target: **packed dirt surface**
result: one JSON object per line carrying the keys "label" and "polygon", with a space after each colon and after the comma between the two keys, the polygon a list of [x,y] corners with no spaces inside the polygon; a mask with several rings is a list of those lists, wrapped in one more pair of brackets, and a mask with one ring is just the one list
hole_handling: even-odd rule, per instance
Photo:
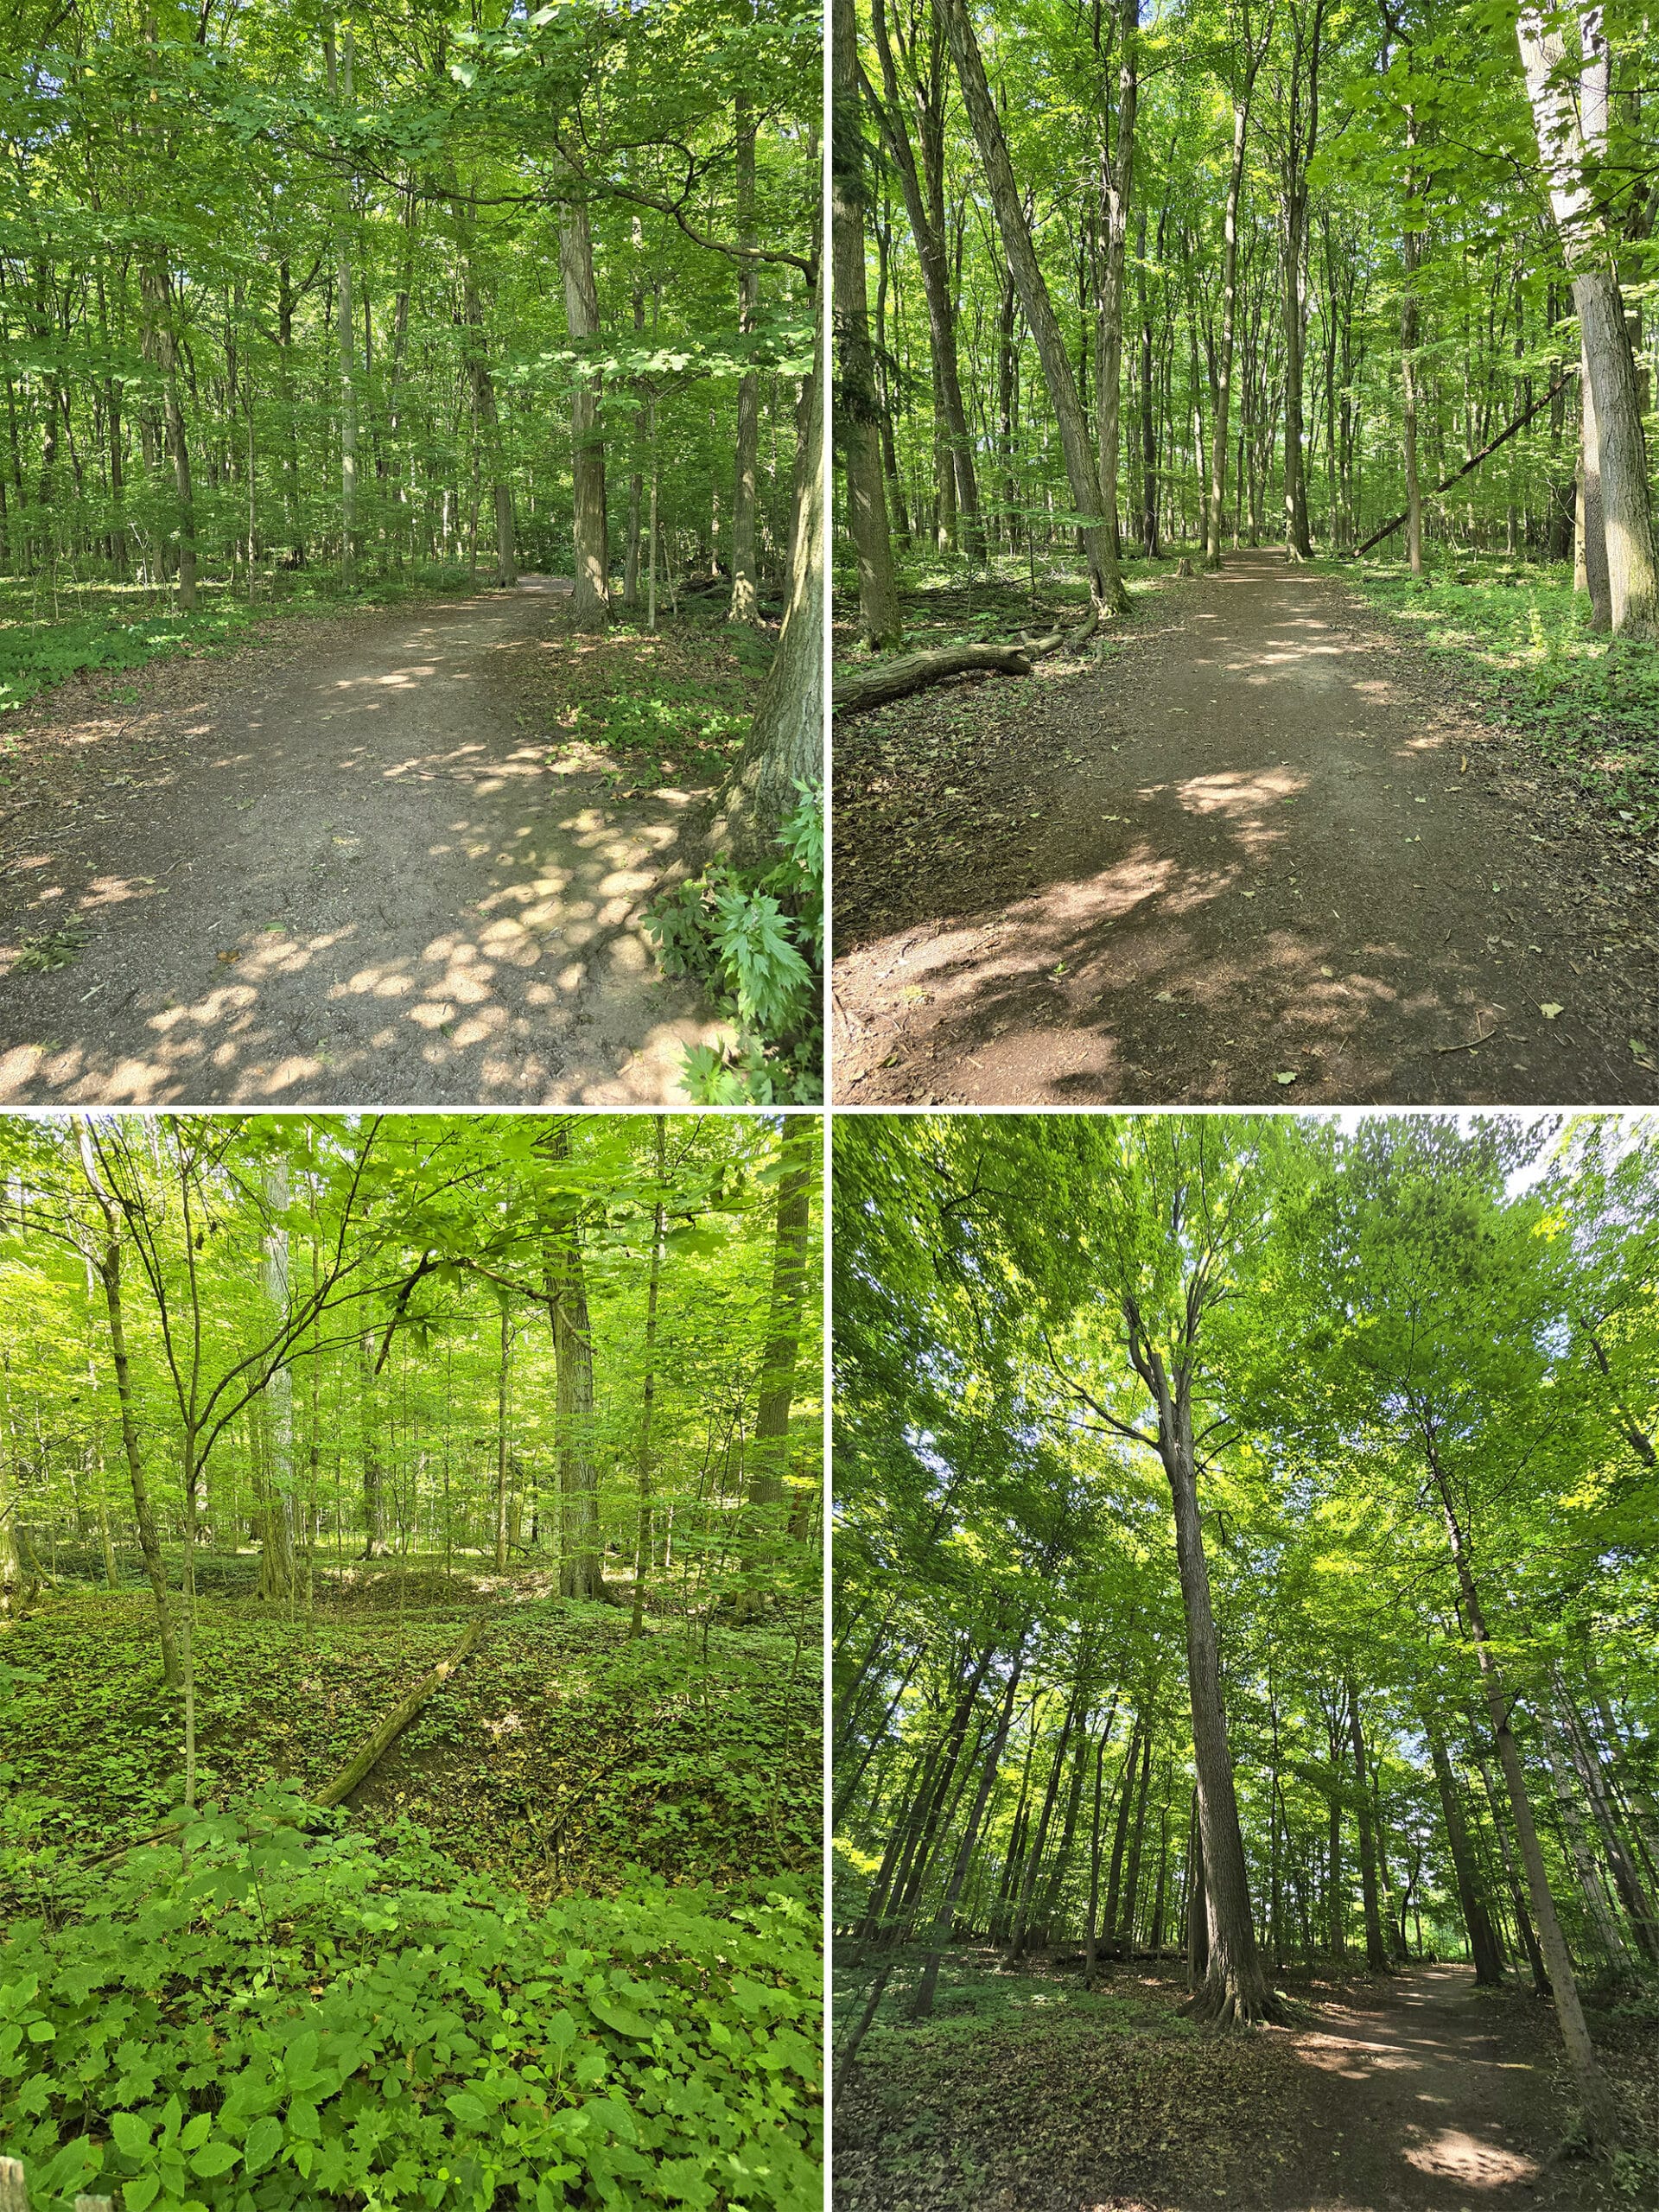
{"label": "packed dirt surface", "polygon": [[887,2033],[837,2092],[836,2212],[1606,2212],[1647,2198],[1622,2191],[1611,2165],[1561,2155],[1570,2121],[1558,2040],[1549,2009],[1517,1987],[1476,1992],[1470,1968],[1440,1966],[1290,1993],[1291,2024],[1227,2036],[1194,2029],[1179,2016],[1185,1990],[1169,1978],[1116,1977],[1091,2015],[1071,1976],[999,2020],[963,2015]]}
{"label": "packed dirt surface", "polygon": [[[514,671],[538,657],[582,651],[563,620],[564,581],[533,577],[515,590],[451,597],[292,627],[227,661],[156,663],[131,679],[129,706],[111,707],[109,677],[76,679],[73,713],[49,702],[51,768],[7,810],[0,899],[0,1098],[5,1103],[647,1104],[681,1100],[678,1069],[687,1046],[722,1038],[696,990],[662,980],[641,919],[694,818],[696,793],[670,788],[620,803],[592,747],[550,745],[514,714]],[[29,946],[49,954],[67,939],[70,964],[16,967]]]}
{"label": "packed dirt surface", "polygon": [[1559,2053],[1548,2014],[1529,1999],[1477,1993],[1470,1969],[1442,1965],[1407,1973],[1351,2005],[1322,2005],[1320,2025],[1292,2033],[1295,2057],[1316,2076],[1297,2147],[1298,2169],[1265,2203],[1279,2212],[1471,2212],[1473,2208],[1574,2208],[1601,2202],[1607,2173],[1558,2155],[1568,2123],[1556,2081]]}
{"label": "packed dirt surface", "polygon": [[1157,591],[1096,665],[1041,664],[1029,679],[974,678],[836,724],[835,1096],[848,1103],[1620,1103],[1659,1100],[1659,856],[1611,828],[1511,734],[1491,727],[1452,676],[1336,580],[1260,552],[1230,556],[1221,574]]}

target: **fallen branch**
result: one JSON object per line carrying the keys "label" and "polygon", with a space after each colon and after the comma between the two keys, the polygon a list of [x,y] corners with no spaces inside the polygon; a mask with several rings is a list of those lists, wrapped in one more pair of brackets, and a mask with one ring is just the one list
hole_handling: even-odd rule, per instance
{"label": "fallen branch", "polygon": [[[404,1700],[380,1722],[349,1762],[308,1802],[322,1809],[336,1805],[358,1787],[439,1688],[479,1643],[485,1624],[477,1620],[470,1625],[458,1645],[417,1683]],[[84,1862],[92,1867],[151,1844],[163,1842],[181,1832],[185,1823],[177,1820],[131,1841],[113,1846]]]}
{"label": "fallen branch", "polygon": [[440,1662],[378,1726],[347,1764],[327,1783],[311,1802],[324,1808],[339,1803],[358,1787],[436,1691],[474,1648],[483,1634],[483,1622],[474,1621],[448,1657]]}
{"label": "fallen branch", "polygon": [[1025,648],[987,644],[948,647],[902,656],[870,668],[849,671],[836,678],[833,692],[833,711],[837,714],[856,713],[904,697],[952,676],[976,671],[1023,676],[1031,673],[1031,658]]}
{"label": "fallen branch", "polygon": [[[1513,421],[1468,461],[1433,487],[1428,496],[1434,497],[1445,493],[1522,429],[1563,391],[1573,375],[1577,373],[1576,365],[1527,410]],[[1399,529],[1409,518],[1409,510],[1393,518],[1344,558],[1357,558]]]}

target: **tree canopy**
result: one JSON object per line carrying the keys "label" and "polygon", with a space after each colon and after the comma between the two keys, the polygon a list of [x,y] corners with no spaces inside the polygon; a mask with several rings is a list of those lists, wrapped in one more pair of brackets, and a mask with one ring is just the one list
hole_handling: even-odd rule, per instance
{"label": "tree canopy", "polygon": [[1513,1970],[1549,1992],[1586,2133],[1612,2145],[1625,2124],[1597,2049],[1596,2006],[1651,1982],[1659,1962],[1656,1896],[1655,1427],[1659,1404],[1659,1147],[1643,1120],[1447,1116],[863,1117],[836,1130],[836,1917],[867,1973],[841,2024],[849,2063],[895,1974],[922,2016],[951,1944],[992,1942],[1010,1960],[1078,1945],[1086,1978],[1122,1959],[1184,1953],[1196,2015],[1227,2021],[1281,2017],[1287,1987],[1346,1958],[1383,1974],[1408,1958],[1465,1958],[1487,1983]]}

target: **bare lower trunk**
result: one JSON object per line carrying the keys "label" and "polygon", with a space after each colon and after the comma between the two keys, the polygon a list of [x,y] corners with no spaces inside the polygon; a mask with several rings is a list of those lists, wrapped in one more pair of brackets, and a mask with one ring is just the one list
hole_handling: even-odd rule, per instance
{"label": "bare lower trunk", "polygon": [[[573,533],[575,567],[572,618],[577,629],[593,631],[607,628],[609,620],[608,571],[609,564],[605,463],[599,371],[588,361],[581,361],[571,399],[571,432],[574,512]],[[584,203],[566,206],[560,224],[560,257],[568,329],[579,350],[590,346],[601,333],[589,217]]]}
{"label": "bare lower trunk", "polygon": [[813,375],[804,379],[797,411],[798,440],[788,593],[779,641],[737,768],[716,803],[724,841],[731,857],[741,867],[766,868],[777,864],[779,832],[800,803],[800,785],[821,786],[824,771],[824,719],[823,703],[823,540],[822,386]]}
{"label": "bare lower trunk", "polygon": [[880,407],[874,378],[867,301],[862,127],[856,71],[856,23],[854,0],[833,0],[831,59],[834,119],[831,156],[831,229],[834,327],[837,389],[836,435],[843,454],[848,524],[858,564],[859,635],[865,645],[880,650],[898,645],[903,633],[887,511],[880,436]]}
{"label": "bare lower trunk", "polygon": [[1128,601],[1101,507],[1099,474],[1090,442],[1067,345],[1040,269],[997,111],[991,97],[965,0],[938,0],[946,11],[950,39],[963,93],[1008,262],[1040,359],[1065,460],[1067,479],[1088,564],[1091,599],[1097,617],[1128,611]]}

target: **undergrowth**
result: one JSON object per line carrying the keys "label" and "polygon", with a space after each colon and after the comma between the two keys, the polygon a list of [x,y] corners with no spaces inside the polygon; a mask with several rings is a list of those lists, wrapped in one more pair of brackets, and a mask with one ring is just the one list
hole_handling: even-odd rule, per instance
{"label": "undergrowth", "polygon": [[35,2212],[66,2212],[79,2190],[119,2188],[125,2211],[266,2212],[329,2203],[378,2212],[419,2204],[447,2212],[658,2204],[805,2212],[822,2198],[816,2143],[819,1978],[807,1885],[725,1894],[644,1881],[620,1896],[538,1907],[449,1861],[412,1825],[382,1847],[277,1791],[217,1816],[188,1817],[177,1840],[64,1879],[67,1922],[52,1914],[15,1925],[0,1950],[0,2139],[26,2161]]}
{"label": "undergrowth", "polygon": [[697,1046],[686,1055],[682,1079],[698,1104],[814,1103],[823,1096],[823,828],[821,790],[801,784],[799,804],[783,828],[780,861],[765,872],[741,871],[722,860],[659,899],[646,923],[667,975],[695,976],[702,983],[718,1011],[737,1027],[737,1040],[723,1052]]}
{"label": "undergrowth", "polygon": [[347,594],[332,570],[302,571],[274,588],[264,579],[254,603],[222,584],[203,582],[197,607],[186,613],[167,594],[137,586],[0,582],[0,712],[16,709],[49,688],[85,670],[126,671],[166,657],[216,652],[237,642],[256,623],[275,615],[389,605],[430,592],[465,586],[466,570],[445,566],[400,577],[373,578]]}
{"label": "undergrowth", "polygon": [[1441,566],[1420,584],[1401,565],[1347,563],[1329,565],[1372,602],[1414,629],[1431,652],[1453,658],[1473,681],[1492,715],[1519,728],[1590,801],[1605,810],[1616,833],[1645,839],[1659,830],[1659,646],[1608,639],[1588,630],[1586,600],[1573,592],[1570,569],[1507,562]]}

